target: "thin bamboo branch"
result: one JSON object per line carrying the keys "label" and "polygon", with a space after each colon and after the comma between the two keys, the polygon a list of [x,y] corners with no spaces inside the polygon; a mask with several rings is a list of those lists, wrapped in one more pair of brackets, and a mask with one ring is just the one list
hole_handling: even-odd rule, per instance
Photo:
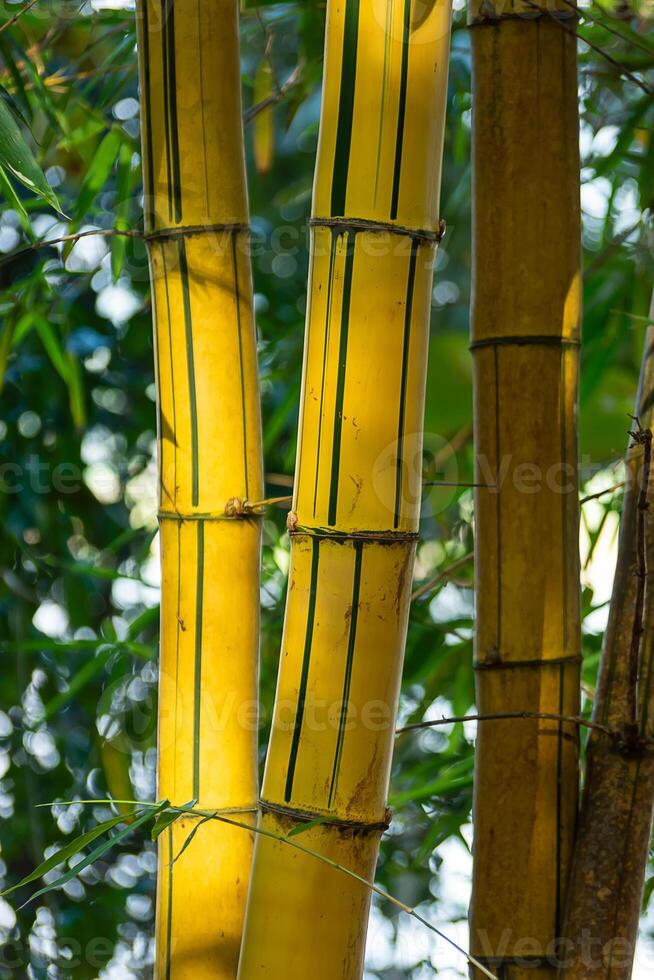
{"label": "thin bamboo branch", "polygon": [[29,2],[19,9],[10,19],[0,26],[0,33],[10,28],[27,12],[39,1],[37,0],[29,0]]}
{"label": "thin bamboo branch", "polygon": [[414,602],[429,592],[433,591],[436,587],[451,576],[451,574],[470,562],[474,558],[474,554],[471,552],[459,558],[434,577],[414,590],[411,596],[411,602]]}
{"label": "thin bamboo branch", "polygon": [[397,735],[409,732],[424,730],[439,726],[468,722],[482,722],[500,720],[511,720],[534,719],[549,720],[569,723],[592,730],[598,731],[617,739],[621,735],[607,727],[580,716],[560,714],[556,713],[527,711],[515,711],[513,712],[498,712],[490,714],[473,714],[443,718],[415,723],[396,729]]}

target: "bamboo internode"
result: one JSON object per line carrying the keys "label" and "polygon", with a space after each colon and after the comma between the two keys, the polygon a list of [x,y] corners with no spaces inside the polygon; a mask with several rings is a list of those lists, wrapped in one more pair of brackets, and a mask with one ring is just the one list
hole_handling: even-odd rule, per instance
{"label": "bamboo internode", "polygon": [[[433,260],[441,228],[438,205],[447,80],[450,15],[449,0],[428,3],[418,14],[413,4],[358,0],[328,3],[324,89],[313,205],[309,295],[298,456],[293,506],[289,519],[292,541],[291,569],[273,728],[264,777],[261,827],[284,835],[313,817],[319,821],[303,831],[302,843],[368,879],[374,875],[380,835],[387,822],[386,802],[421,496],[420,462]],[[363,884],[268,837],[257,838],[239,976],[243,980],[257,977],[326,980],[355,980],[362,975],[370,892]]]}
{"label": "bamboo internode", "polygon": [[[472,330],[475,388],[475,429],[478,481],[494,484],[476,489],[476,668],[477,708],[481,715],[523,711],[575,716],[578,712],[580,657],[577,437],[576,432],[581,286],[576,40],[545,12],[528,18],[496,9],[487,17],[473,10],[473,213],[474,235]],[[477,739],[474,811],[475,832],[470,951],[507,980],[554,976],[555,939],[559,936],[576,819],[578,728],[563,721],[545,724],[536,718],[517,727],[508,720],[480,726]]]}
{"label": "bamboo internode", "polygon": [[[179,805],[196,799],[200,808],[253,812],[257,793],[256,721],[259,588],[260,522],[254,514],[229,510],[228,501],[263,498],[259,401],[247,225],[248,215],[241,116],[239,49],[236,0],[157,2],[141,0],[138,19],[146,204],[146,229],[152,281],[158,402],[162,594],[159,709],[159,794]],[[234,979],[236,971],[252,846],[248,834],[219,822],[185,816],[160,836],[156,934],[157,950],[156,976],[168,980]],[[192,830],[198,832],[176,861]]]}

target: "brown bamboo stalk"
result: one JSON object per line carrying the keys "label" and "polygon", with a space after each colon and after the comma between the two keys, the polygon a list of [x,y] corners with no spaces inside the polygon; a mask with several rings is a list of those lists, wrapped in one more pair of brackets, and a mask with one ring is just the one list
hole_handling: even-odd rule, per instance
{"label": "brown bamboo stalk", "polygon": [[592,719],[623,734],[619,741],[593,729],[589,739],[584,794],[564,928],[566,943],[560,974],[566,980],[625,980],[631,977],[654,809],[654,750],[643,741],[651,738],[654,730],[654,594],[650,588],[651,572],[654,567],[654,517],[650,509],[651,431],[654,396],[654,327],[647,329],[636,408],[637,421],[626,460],[627,472],[616,573]]}
{"label": "brown bamboo stalk", "polygon": [[[475,653],[477,708],[482,716],[522,712],[574,716],[578,715],[580,646],[577,441],[576,426],[581,277],[576,42],[557,20],[571,11],[516,2],[472,5],[474,216],[472,327],[475,389],[476,493],[476,581],[477,613]],[[471,951],[505,980],[544,980],[557,974],[554,962],[574,833],[578,779],[578,726],[561,720],[553,725],[533,716],[516,725],[509,718],[480,726],[477,742],[474,806],[474,867],[471,912]]]}

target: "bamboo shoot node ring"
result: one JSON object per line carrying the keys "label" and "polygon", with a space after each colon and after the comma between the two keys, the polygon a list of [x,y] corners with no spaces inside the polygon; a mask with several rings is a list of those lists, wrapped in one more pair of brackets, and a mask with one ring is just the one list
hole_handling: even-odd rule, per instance
{"label": "bamboo shoot node ring", "polygon": [[165,511],[159,511],[157,516],[159,521],[172,521],[181,524],[194,521],[211,523],[209,522],[229,521],[239,518],[250,519],[262,516],[262,511],[258,509],[259,505],[251,505],[246,501],[241,501],[237,498],[231,498],[239,501],[240,509],[232,504],[233,509],[227,510],[231,503],[231,499],[226,505],[224,512],[193,512],[185,513]]}
{"label": "bamboo shoot node ring", "polygon": [[342,819],[324,812],[310,811],[274,803],[260,798],[259,806],[262,811],[271,813],[301,824],[311,823],[319,821],[324,825],[328,825],[344,831],[351,831],[357,834],[366,833],[383,833],[388,829],[392,821],[392,812],[391,808],[386,808],[383,820],[367,822]]}
{"label": "bamboo shoot node ring", "polygon": [[[420,535],[416,532],[394,531],[375,531],[367,530],[344,532],[326,528],[310,527],[298,524],[296,514],[289,515],[286,523],[290,535],[317,538],[327,538],[335,542],[362,541],[371,541],[383,544],[393,544],[399,542],[405,543],[418,540]],[[295,519],[290,521],[291,516]]]}
{"label": "bamboo shoot node ring", "polygon": [[[565,7],[556,7],[556,0],[552,3],[547,3],[542,0],[536,3],[529,0],[475,0],[469,5],[468,28],[483,26],[495,26],[503,22],[516,19],[534,21],[548,16],[556,21],[578,20],[578,15],[572,4],[566,4]],[[564,5],[566,0],[561,0]]]}
{"label": "bamboo shoot node ring", "polygon": [[418,242],[428,242],[439,243],[444,237],[446,230],[446,223],[444,219],[439,219],[437,231],[430,231],[423,229],[415,229],[393,223],[373,221],[365,219],[336,217],[332,218],[312,217],[309,222],[311,227],[325,227],[344,231],[388,234],[388,233],[410,238]]}
{"label": "bamboo shoot node ring", "polygon": [[144,232],[142,236],[146,242],[197,235],[206,235],[223,233],[230,234],[252,233],[251,226],[245,223],[235,222],[203,225],[183,226],[173,226]]}
{"label": "bamboo shoot node ring", "polygon": [[490,661],[478,661],[473,665],[474,669],[479,671],[483,670],[542,669],[546,667],[570,664],[580,664],[582,661],[582,655],[576,655],[547,659],[543,659],[504,661],[497,659]]}
{"label": "bamboo shoot node ring", "polygon": [[472,342],[469,346],[470,352],[488,347],[507,346],[537,346],[570,347],[577,348],[581,346],[578,338],[566,338],[559,335],[506,335],[479,339]]}

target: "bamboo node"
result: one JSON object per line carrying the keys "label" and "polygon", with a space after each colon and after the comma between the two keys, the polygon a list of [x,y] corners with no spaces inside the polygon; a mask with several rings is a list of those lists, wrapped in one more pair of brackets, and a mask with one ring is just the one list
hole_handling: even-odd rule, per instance
{"label": "bamboo node", "polygon": [[621,732],[614,735],[615,743],[618,750],[625,758],[638,758],[642,756],[649,747],[646,739],[641,735],[638,724],[626,723]]}
{"label": "bamboo node", "polygon": [[225,514],[229,517],[233,517],[244,516],[247,512],[247,502],[238,497],[232,497],[225,503]]}
{"label": "bamboo node", "polygon": [[473,669],[481,671],[486,670],[537,669],[541,669],[549,667],[571,664],[579,664],[583,661],[581,654],[565,656],[556,658],[548,658],[521,660],[501,660],[498,650],[496,659],[489,660],[487,655],[487,659],[476,661],[473,665]]}
{"label": "bamboo node", "polygon": [[511,335],[487,337],[474,340],[470,343],[469,348],[470,352],[487,347],[510,346],[550,346],[558,348],[579,348],[582,342],[577,338],[569,338],[558,335],[535,335]]}
{"label": "bamboo node", "polygon": [[393,234],[410,238],[419,243],[439,243],[445,234],[446,228],[446,221],[441,218],[438,223],[438,228],[434,231],[423,229],[417,229],[389,222],[384,222],[358,218],[332,217],[312,217],[309,222],[310,227],[324,227],[356,233],[361,232],[388,234]]}
{"label": "bamboo node", "polygon": [[325,539],[338,543],[346,543],[354,541],[375,542],[388,545],[411,543],[419,539],[419,533],[411,531],[356,530],[348,531],[322,527],[316,527],[299,524],[297,514],[292,513],[287,520],[287,527],[290,533],[294,535]]}
{"label": "bamboo node", "polygon": [[320,822],[320,826],[329,826],[341,831],[350,831],[358,834],[385,832],[390,826],[392,819],[392,810],[387,807],[382,820],[368,822],[362,821],[350,820],[323,812],[302,809],[291,806],[274,803],[264,799],[259,799],[259,807],[262,812],[267,812],[299,824],[316,823]]}
{"label": "bamboo node", "polygon": [[149,230],[143,233],[142,236],[146,242],[197,235],[226,234],[232,234],[237,235],[243,233],[251,234],[251,228],[248,224],[240,222],[232,222],[230,223],[219,223],[203,225],[178,226]]}

